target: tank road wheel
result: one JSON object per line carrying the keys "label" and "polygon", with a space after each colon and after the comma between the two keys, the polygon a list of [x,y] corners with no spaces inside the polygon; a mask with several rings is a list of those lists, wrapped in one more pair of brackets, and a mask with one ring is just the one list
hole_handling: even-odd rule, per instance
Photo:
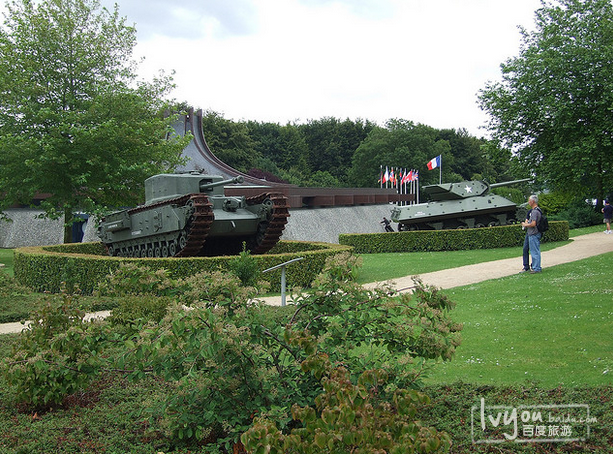
{"label": "tank road wheel", "polygon": [[184,249],[187,244],[187,236],[186,232],[182,232],[179,237],[178,242],[178,250],[180,251]]}
{"label": "tank road wheel", "polygon": [[485,226],[485,225],[481,223],[477,223],[476,225],[475,223],[475,228],[484,228]]}
{"label": "tank road wheel", "polygon": [[168,251],[170,257],[174,257],[176,255],[177,251],[177,246],[175,241],[174,240],[169,243]]}
{"label": "tank road wheel", "polygon": [[161,253],[163,258],[164,257],[165,258],[169,256],[169,249],[167,245],[165,244],[163,244],[161,248]]}
{"label": "tank road wheel", "polygon": [[153,258],[154,256],[154,250],[152,245],[148,245],[146,249],[146,253],[148,258]]}
{"label": "tank road wheel", "polygon": [[269,221],[263,221],[258,224],[256,233],[248,240],[246,246],[249,251],[254,251],[263,244],[266,236],[266,232],[269,226]]}
{"label": "tank road wheel", "polygon": [[156,245],[154,249],[154,257],[158,258],[161,257],[161,247],[158,245]]}

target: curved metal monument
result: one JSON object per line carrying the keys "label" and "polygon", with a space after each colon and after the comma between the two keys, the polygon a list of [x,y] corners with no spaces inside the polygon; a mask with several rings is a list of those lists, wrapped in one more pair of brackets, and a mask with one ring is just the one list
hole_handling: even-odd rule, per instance
{"label": "curved metal monument", "polygon": [[224,186],[243,182],[242,176],[224,180],[222,176],[205,175],[198,172],[177,174],[163,174],[152,176],[145,181],[145,204],[135,208],[114,212],[104,217],[99,225],[97,233],[111,256],[140,257],[184,257],[189,256],[237,254],[242,248],[242,242],[246,243],[247,249],[256,254],[266,253],[279,241],[289,216],[287,198],[281,194],[273,192],[265,192],[252,197],[224,195]]}
{"label": "curved metal monument", "polygon": [[476,180],[424,186],[423,191],[431,198],[431,202],[393,208],[391,216],[392,220],[399,224],[399,230],[428,230],[472,228],[512,224],[519,222],[525,217],[526,212],[525,208],[519,207],[513,202],[501,196],[488,193],[491,188],[499,187],[529,181],[529,179],[525,179],[493,184]]}

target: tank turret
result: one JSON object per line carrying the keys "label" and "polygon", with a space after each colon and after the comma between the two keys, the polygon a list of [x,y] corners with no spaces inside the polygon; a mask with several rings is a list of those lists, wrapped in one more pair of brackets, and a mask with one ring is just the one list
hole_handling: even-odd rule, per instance
{"label": "tank turret", "polygon": [[467,228],[491,226],[512,224],[521,221],[516,204],[503,197],[489,193],[491,188],[505,186],[529,181],[529,179],[524,179],[492,184],[477,180],[431,185],[422,188],[424,192],[431,200],[431,202],[394,208],[391,216],[393,221],[399,223],[399,230],[434,229]]}
{"label": "tank turret", "polygon": [[207,255],[226,255],[241,252],[243,241],[252,253],[258,254],[267,252],[279,241],[289,216],[287,198],[279,193],[268,192],[252,197],[224,195],[224,186],[244,182],[242,175],[228,180],[220,176],[205,175],[197,172],[178,174],[163,174],[152,176],[145,181],[145,203],[135,208],[114,212],[104,217],[98,228],[98,235],[111,256],[140,257],[177,257]]}

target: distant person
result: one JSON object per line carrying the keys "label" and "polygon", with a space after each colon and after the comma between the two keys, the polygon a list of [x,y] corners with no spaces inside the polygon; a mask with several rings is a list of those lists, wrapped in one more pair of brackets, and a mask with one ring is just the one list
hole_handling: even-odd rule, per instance
{"label": "distant person", "polygon": [[383,217],[383,221],[379,222],[382,224],[383,224],[386,232],[394,232],[393,226],[392,228],[391,225],[391,221],[390,221],[385,217]]}
{"label": "distant person", "polygon": [[[542,235],[538,230],[538,224],[542,216],[541,210],[538,206],[538,196],[532,194],[527,201],[531,209],[529,218],[521,224],[526,230],[526,236],[529,246],[529,250],[532,260],[531,270],[530,273],[533,274],[542,272],[541,261],[540,242]],[[528,271],[525,268],[525,261],[524,263],[524,269],[522,272]]]}
{"label": "distant person", "polygon": [[606,229],[604,233],[607,234],[611,234],[611,221],[613,214],[613,207],[610,203],[609,199],[605,199],[605,204],[602,210],[603,216],[604,214],[604,221],[606,224]]}

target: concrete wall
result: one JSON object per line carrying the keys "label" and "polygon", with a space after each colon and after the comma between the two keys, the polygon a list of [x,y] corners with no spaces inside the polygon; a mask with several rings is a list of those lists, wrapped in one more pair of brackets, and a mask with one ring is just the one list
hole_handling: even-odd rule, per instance
{"label": "concrete wall", "polygon": [[[385,215],[389,220],[392,205],[370,205],[366,206],[337,207],[305,209],[292,209],[282,239],[287,240],[314,241],[334,243],[338,243],[338,236],[342,233],[369,233],[384,232],[383,226],[379,223]],[[62,222],[34,218],[40,211],[19,209],[21,210],[7,210],[7,214],[13,219],[12,223],[0,222],[0,247],[7,248],[56,244],[61,244],[63,240],[63,231]],[[96,237],[95,221],[91,220],[86,225],[83,242],[92,242],[100,240]]]}
{"label": "concrete wall", "polygon": [[298,209],[290,210],[290,217],[283,234],[282,239],[289,240],[318,241],[332,243],[338,243],[338,236],[342,233],[369,233],[384,232],[384,228],[380,223],[383,217],[390,218],[392,205],[369,205],[365,206],[337,207],[308,209]]}
{"label": "concrete wall", "polygon": [[0,248],[13,248],[17,247],[59,244],[63,242],[63,220],[53,220],[36,218],[44,212],[39,210],[27,209],[9,209],[4,212],[12,222],[0,220]]}

